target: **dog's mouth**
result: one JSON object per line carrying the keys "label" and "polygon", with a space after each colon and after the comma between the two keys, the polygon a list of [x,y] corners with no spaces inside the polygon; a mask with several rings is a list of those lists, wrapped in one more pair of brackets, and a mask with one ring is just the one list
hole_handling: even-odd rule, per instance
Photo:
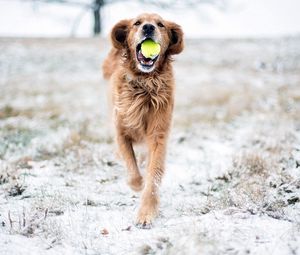
{"label": "dog's mouth", "polygon": [[141,50],[141,46],[143,42],[150,38],[145,38],[137,45],[136,50],[136,56],[139,63],[143,68],[147,70],[152,69],[152,68],[159,57],[159,54],[156,56],[152,58],[148,58],[144,56]]}

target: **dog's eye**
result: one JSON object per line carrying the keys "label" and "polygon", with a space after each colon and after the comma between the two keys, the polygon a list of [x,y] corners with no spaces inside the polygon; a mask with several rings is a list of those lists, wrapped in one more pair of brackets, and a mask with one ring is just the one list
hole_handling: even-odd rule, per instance
{"label": "dog's eye", "polygon": [[160,27],[164,27],[164,25],[160,22],[159,22],[156,24]]}
{"label": "dog's eye", "polygon": [[140,21],[136,21],[134,24],[136,26],[138,26],[142,23]]}

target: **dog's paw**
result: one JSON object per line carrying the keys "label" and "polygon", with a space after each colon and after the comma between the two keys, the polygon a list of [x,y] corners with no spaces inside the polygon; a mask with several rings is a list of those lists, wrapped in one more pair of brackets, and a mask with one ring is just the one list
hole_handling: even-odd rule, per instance
{"label": "dog's paw", "polygon": [[148,223],[144,222],[145,223],[136,223],[135,226],[140,229],[151,229],[152,227],[152,223]]}
{"label": "dog's paw", "polygon": [[151,215],[147,214],[145,215],[138,215],[136,221],[136,227],[144,229],[150,229],[152,226],[153,218],[154,220],[155,215]]}
{"label": "dog's paw", "polygon": [[138,213],[136,221],[136,226],[140,228],[143,228],[148,229],[152,227],[152,224],[153,220],[157,215],[157,209],[155,205],[150,207],[149,206],[145,207],[141,207]]}
{"label": "dog's paw", "polygon": [[129,179],[128,184],[131,188],[133,190],[137,192],[142,190],[143,188],[143,177],[141,176],[140,176],[133,178]]}

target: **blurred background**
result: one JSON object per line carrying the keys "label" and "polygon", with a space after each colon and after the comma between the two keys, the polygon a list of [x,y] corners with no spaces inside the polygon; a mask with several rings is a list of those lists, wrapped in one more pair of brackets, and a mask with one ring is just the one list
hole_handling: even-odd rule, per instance
{"label": "blurred background", "polygon": [[131,18],[142,12],[157,12],[167,19],[176,20],[183,27],[187,37],[265,37],[300,34],[300,1],[296,0],[226,0],[189,0],[185,1],[155,0],[133,0],[129,1],[113,0],[0,0],[0,36],[33,37],[87,37],[99,34],[106,36],[114,23],[123,18]]}

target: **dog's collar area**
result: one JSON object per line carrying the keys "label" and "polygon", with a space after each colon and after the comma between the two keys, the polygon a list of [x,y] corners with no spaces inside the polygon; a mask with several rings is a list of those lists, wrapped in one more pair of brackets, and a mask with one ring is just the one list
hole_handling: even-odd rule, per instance
{"label": "dog's collar area", "polygon": [[145,81],[145,77],[142,75],[135,78],[129,74],[125,74],[124,76],[124,80],[129,83],[139,84],[143,84]]}
{"label": "dog's collar area", "polygon": [[140,77],[134,78],[129,74],[125,74],[125,80],[129,83],[136,82],[140,84],[141,83],[142,83],[144,78]]}
{"label": "dog's collar area", "polygon": [[133,79],[129,74],[125,74],[125,77],[124,77],[127,82],[129,82],[133,81]]}

